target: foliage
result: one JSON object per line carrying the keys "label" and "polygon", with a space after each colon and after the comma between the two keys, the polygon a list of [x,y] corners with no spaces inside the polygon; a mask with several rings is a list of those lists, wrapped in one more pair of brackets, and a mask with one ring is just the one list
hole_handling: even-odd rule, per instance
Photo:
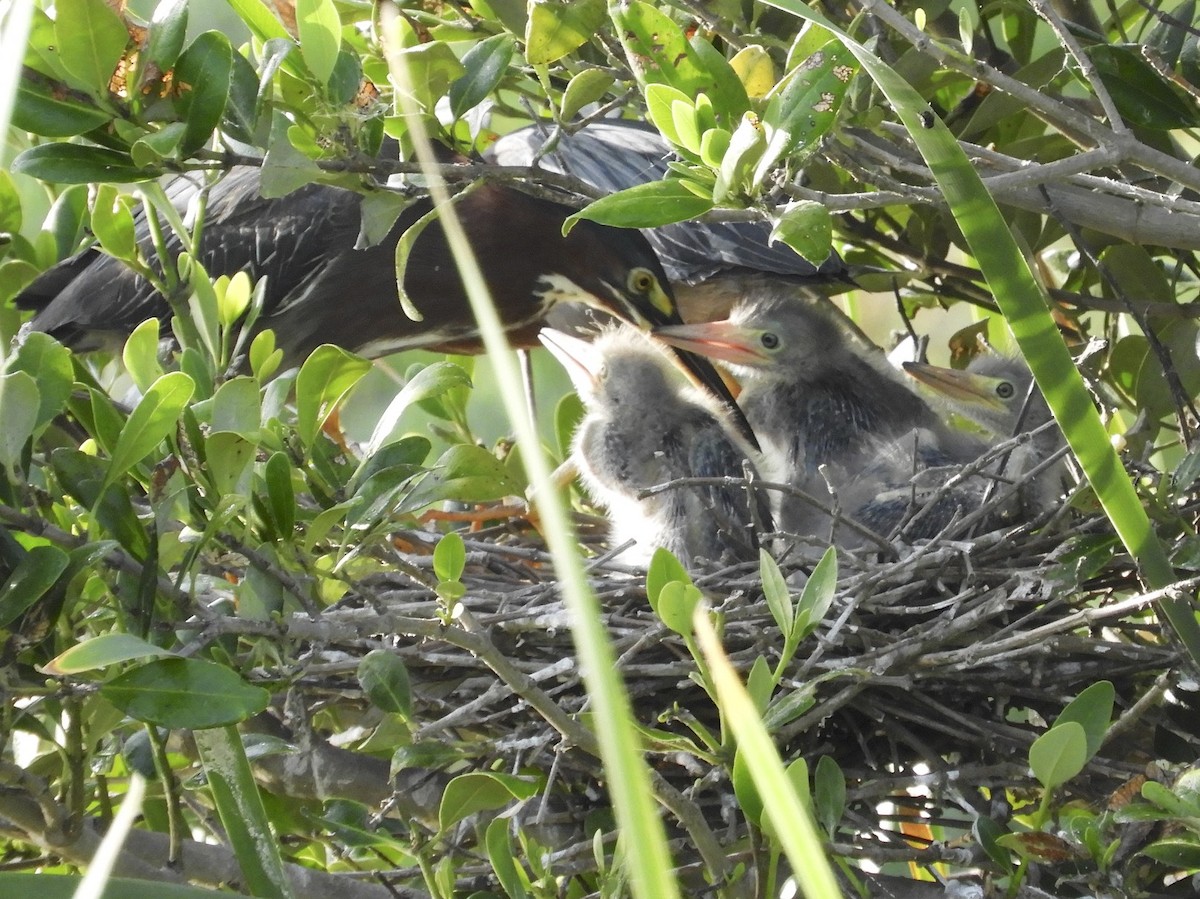
{"label": "foliage", "polygon": [[[494,2],[405,4],[390,47],[408,63],[422,122],[444,142],[470,152],[533,118],[553,127],[617,110],[653,122],[679,155],[667,179],[597,200],[568,178],[553,183],[583,218],[643,228],[699,217],[768,219],[776,237],[813,262],[837,248],[864,286],[892,292],[917,328],[967,307],[1007,349],[1010,325],[1092,482],[1045,530],[914,548],[872,567],[859,558],[794,554],[695,582],[670,556],[658,556],[642,586],[602,566],[593,579],[614,634],[675,862],[721,895],[766,894],[815,855],[796,841],[815,822],[837,859],[876,861],[894,881],[908,863],[946,870],[984,866],[1015,895],[1036,868],[1068,896],[1119,889],[1136,896],[1200,872],[1195,730],[1180,648],[1153,612],[1162,607],[1183,637],[1194,624],[1196,509],[1200,175],[1194,165],[1200,73],[1194,2],[1163,12],[1076,4],[1071,24],[1043,3],[829,6],[825,28],[802,3]],[[353,3],[231,1],[218,11],[188,0],[117,12],[102,0],[62,0],[35,8],[0,190],[0,300],[7,302],[40,271],[91,241],[153,280],[173,302],[176,351],[160,357],[158,322],[138,328],[115,359],[79,355],[36,333],[4,358],[0,386],[0,662],[7,701],[0,722],[0,818],[5,862],[61,874],[86,864],[133,771],[152,779],[142,824],[128,838],[118,876],[233,887],[255,895],[391,895],[362,873],[428,895],[623,895],[630,876],[614,813],[594,771],[601,736],[579,676],[539,538],[498,509],[460,516],[438,509],[445,501],[486,507],[525,490],[518,452],[479,444],[470,425],[471,363],[414,364],[368,438],[348,446],[331,435],[334,412],[365,389],[370,363],[327,346],[283,374],[272,334],[254,329],[263,291],[243,275],[210,277],[195,258],[164,259],[134,239],[138,215],[194,248],[204,212],[185,224],[154,179],[178,171],[213,180],[233,162],[262,166],[264,191],[277,196],[315,180],[367,193],[368,232],[384,233],[400,208],[384,182],[395,172],[419,189],[408,118],[397,114],[374,11]],[[1010,230],[1048,295],[1060,338],[1028,300],[1035,282],[1002,261]],[[1107,433],[1076,383],[1063,344],[1076,354]],[[1004,210],[1008,231],[975,204],[984,188]],[[479,534],[457,533],[455,517],[495,523]],[[493,174],[547,191],[536,172]],[[434,422],[431,434],[408,433],[418,408]],[[381,158],[384,136],[400,141],[401,160]],[[1107,448],[1119,436],[1136,481]],[[6,309],[0,337],[14,337],[20,317]],[[478,173],[445,165],[444,176],[459,183]],[[747,688],[741,695],[716,638]]]}

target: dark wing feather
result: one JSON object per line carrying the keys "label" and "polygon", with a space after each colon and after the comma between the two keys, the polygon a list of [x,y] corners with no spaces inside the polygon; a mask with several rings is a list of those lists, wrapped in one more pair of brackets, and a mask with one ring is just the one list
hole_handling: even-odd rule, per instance
{"label": "dark wing feather", "polygon": [[[672,281],[693,284],[724,272],[750,271],[808,280],[844,280],[849,273],[845,264],[835,253],[819,267],[814,267],[784,244],[769,245],[770,226],[764,222],[715,223],[685,222],[644,231]],[[546,170],[572,175],[608,193],[660,179],[667,173],[671,150],[655,129],[643,123],[620,120],[596,121],[573,135],[562,135],[556,147],[536,162]],[[549,135],[548,129],[533,125],[500,138],[484,156],[500,165],[531,166]]]}

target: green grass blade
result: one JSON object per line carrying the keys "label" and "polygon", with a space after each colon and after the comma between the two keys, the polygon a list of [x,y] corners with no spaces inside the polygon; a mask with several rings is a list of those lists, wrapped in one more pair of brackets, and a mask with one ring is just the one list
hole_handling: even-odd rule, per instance
{"label": "green grass blade", "polygon": [[[867,49],[803,4],[792,0],[767,0],[770,5],[826,27],[838,36],[889,100],[928,165],[1010,327],[1017,342],[1083,470],[1124,545],[1137,562],[1149,589],[1167,588],[1175,579],[1174,571],[1129,478],[1110,441],[1068,351],[1053,322],[1046,299],[995,202],[951,132],[930,110],[928,104],[905,80]],[[1195,661],[1200,662],[1200,626],[1189,603],[1165,596],[1159,606]]]}
{"label": "green grass blade", "polygon": [[[663,825],[656,807],[648,766],[643,758],[629,700],[617,673],[616,658],[603,626],[599,605],[586,579],[578,549],[578,543],[564,504],[552,485],[549,466],[525,404],[518,361],[511,347],[442,179],[437,176],[431,148],[419,111],[413,105],[410,90],[400,87],[397,96],[436,205],[442,209],[442,224],[461,274],[533,489],[548,545],[572,623],[573,638],[589,696],[607,782],[626,849],[627,867],[633,894],[641,899],[670,899],[679,895]],[[406,65],[394,42],[388,54],[389,66],[398,85],[408,85]],[[385,34],[394,34],[394,7],[381,7]]]}

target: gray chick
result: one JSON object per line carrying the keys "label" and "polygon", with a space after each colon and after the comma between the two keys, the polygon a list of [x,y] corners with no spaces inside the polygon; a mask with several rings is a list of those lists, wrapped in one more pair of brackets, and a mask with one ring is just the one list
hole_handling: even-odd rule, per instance
{"label": "gray chick", "polygon": [[547,328],[540,333],[541,340],[567,370],[587,411],[574,437],[572,453],[589,496],[607,511],[614,545],[635,541],[619,558],[632,564],[646,564],[657,546],[668,549],[690,568],[700,561],[733,562],[758,558],[757,527],[770,520],[766,500],[739,486],[678,486],[640,498],[641,491],[684,478],[743,478],[751,450],[734,436],[716,405],[684,382],[662,350],[635,328],[621,326],[603,331],[592,344]]}

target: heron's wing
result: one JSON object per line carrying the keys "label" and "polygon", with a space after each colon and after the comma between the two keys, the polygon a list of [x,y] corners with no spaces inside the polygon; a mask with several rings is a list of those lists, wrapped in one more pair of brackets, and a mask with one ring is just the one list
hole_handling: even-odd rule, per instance
{"label": "heron's wing", "polygon": [[[546,128],[536,124],[500,138],[484,156],[501,165],[528,166],[536,163],[544,169],[573,176],[608,193],[664,178],[673,155],[669,146],[651,125],[623,120],[601,120],[571,135],[563,134],[554,148],[539,160],[537,156],[550,134]],[[834,253],[819,267],[812,265],[784,244],[769,245],[771,227],[765,222],[714,223],[693,221],[664,226],[644,231],[672,281],[693,284],[723,272],[748,271],[821,281],[846,279],[848,271],[844,262]]]}
{"label": "heron's wing", "polygon": [[[697,489],[711,520],[693,522],[694,526],[712,532],[714,544],[718,551],[714,558],[728,557],[737,560],[756,559],[758,549],[757,528],[770,523],[770,514],[765,505],[765,497],[739,486],[711,486]],[[693,428],[688,450],[688,465],[691,476],[702,478],[744,478],[744,458],[718,423],[705,415],[706,419]]]}

